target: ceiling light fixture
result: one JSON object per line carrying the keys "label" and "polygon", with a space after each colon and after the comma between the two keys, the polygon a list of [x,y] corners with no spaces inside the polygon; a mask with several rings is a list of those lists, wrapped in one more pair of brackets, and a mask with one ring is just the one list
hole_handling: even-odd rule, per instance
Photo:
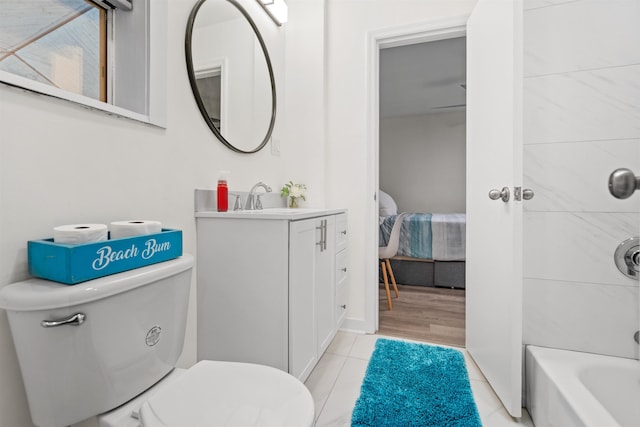
{"label": "ceiling light fixture", "polygon": [[284,0],[256,0],[276,24],[280,26],[288,21],[288,8]]}

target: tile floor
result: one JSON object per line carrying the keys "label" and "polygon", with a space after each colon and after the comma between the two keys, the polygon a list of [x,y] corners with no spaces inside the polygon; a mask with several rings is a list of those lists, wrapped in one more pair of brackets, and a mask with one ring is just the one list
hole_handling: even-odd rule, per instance
{"label": "tile floor", "polygon": [[[350,427],[351,413],[359,394],[361,383],[364,377],[368,362],[375,346],[375,341],[383,335],[367,335],[343,332],[339,332],[305,383],[313,395],[316,407],[316,427]],[[522,426],[529,427],[535,427],[525,410],[522,418],[517,420],[509,416],[478,368],[464,349],[458,349],[463,351],[467,364],[468,373],[477,407],[484,427]],[[399,339],[392,337],[384,337],[391,339]]]}

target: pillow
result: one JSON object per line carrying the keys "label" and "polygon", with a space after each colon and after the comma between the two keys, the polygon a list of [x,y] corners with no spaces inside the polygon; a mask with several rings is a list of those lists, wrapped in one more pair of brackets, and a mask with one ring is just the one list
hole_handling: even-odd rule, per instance
{"label": "pillow", "polygon": [[397,205],[391,196],[379,189],[379,216],[384,217],[393,215],[397,215]]}

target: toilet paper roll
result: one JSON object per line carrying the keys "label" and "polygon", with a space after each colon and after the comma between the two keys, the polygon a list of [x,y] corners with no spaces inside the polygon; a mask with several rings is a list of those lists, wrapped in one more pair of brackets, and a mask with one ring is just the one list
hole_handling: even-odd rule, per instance
{"label": "toilet paper roll", "polygon": [[162,232],[162,226],[159,221],[141,220],[130,220],[128,221],[118,221],[110,223],[110,239],[116,239],[126,237],[157,233]]}
{"label": "toilet paper roll", "polygon": [[108,231],[107,225],[103,224],[72,224],[68,225],[57,226],[53,230],[54,243],[73,244],[79,244],[103,241],[107,241]]}

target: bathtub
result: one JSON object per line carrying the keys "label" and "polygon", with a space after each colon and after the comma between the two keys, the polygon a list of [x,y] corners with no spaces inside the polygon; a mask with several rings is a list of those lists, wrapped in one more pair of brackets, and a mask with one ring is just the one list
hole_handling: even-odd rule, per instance
{"label": "bathtub", "polygon": [[637,360],[555,349],[532,346],[527,346],[525,365],[527,407],[536,427],[597,427],[640,426],[640,364]]}

